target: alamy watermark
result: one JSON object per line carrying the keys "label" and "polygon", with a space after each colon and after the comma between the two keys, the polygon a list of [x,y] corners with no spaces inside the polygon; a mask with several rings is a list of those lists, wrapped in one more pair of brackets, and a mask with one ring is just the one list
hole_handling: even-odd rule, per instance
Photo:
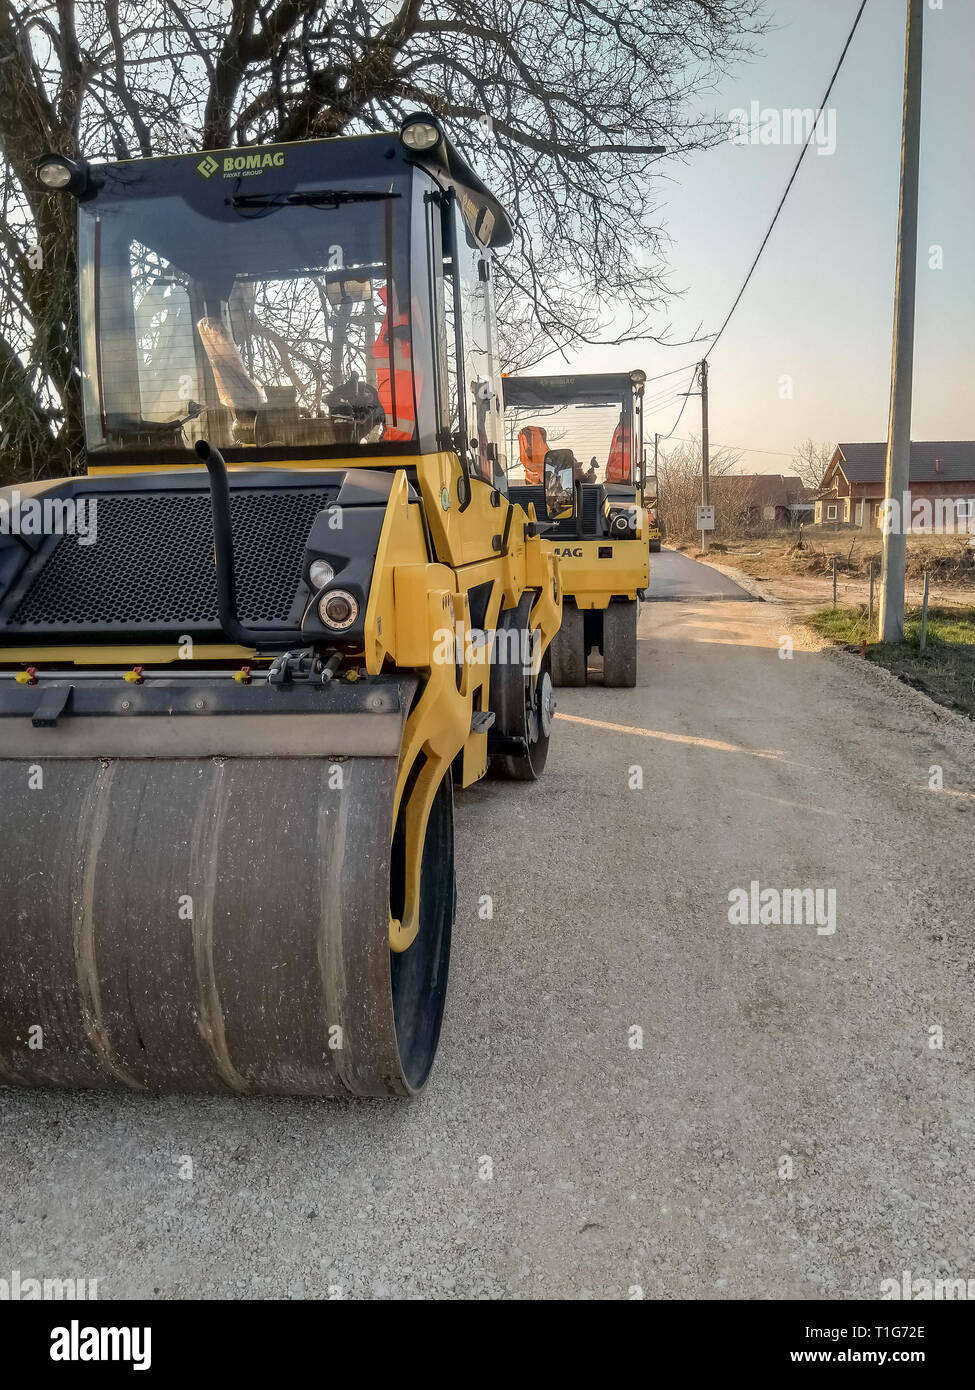
{"label": "alamy watermark", "polygon": [[818,935],[833,935],[836,929],[836,888],[761,888],[759,880],[752,880],[748,888],[736,887],[728,892],[728,922],[733,925],[814,925]]}
{"label": "alamy watermark", "polygon": [[31,537],[54,535],[75,536],[79,545],[91,545],[97,540],[97,499],[84,497],[76,498],[23,496],[18,489],[12,489],[9,496],[0,496],[0,535]]}
{"label": "alamy watermark", "polygon": [[464,664],[471,666],[484,665],[516,665],[537,674],[540,668],[541,646],[541,635],[539,630],[509,628],[488,630],[470,627],[461,619],[455,623],[453,630],[448,627],[438,629],[434,634],[434,646],[433,659],[435,664],[453,664],[464,654]]}
{"label": "alamy watermark", "polygon": [[968,1278],[945,1276],[932,1279],[924,1277],[914,1278],[910,1270],[904,1269],[900,1278],[889,1278],[882,1281],[880,1287],[880,1298],[885,1300],[930,1301],[975,1301],[975,1278]]}
{"label": "alamy watermark", "polygon": [[797,145],[811,143],[816,145],[818,155],[832,155],[836,148],[836,110],[832,108],[762,108],[758,100],[753,100],[748,108],[734,108],[728,114],[730,143],[741,145]]}
{"label": "alamy watermark", "polygon": [[133,1371],[149,1370],[152,1362],[151,1347],[151,1327],[111,1326],[83,1326],[76,1318],[67,1325],[53,1328],[51,1332],[50,1359],[54,1361],[87,1362],[131,1362]]}
{"label": "alamy watermark", "polygon": [[975,534],[975,498],[935,497],[912,497],[910,490],[904,490],[900,498],[887,498],[879,505],[878,524],[882,532],[889,534],[909,534],[913,532],[931,532],[941,534]]}
{"label": "alamy watermark", "polygon": [[9,1278],[0,1277],[0,1301],[54,1301],[97,1300],[98,1278],[24,1277],[19,1269],[13,1269]]}

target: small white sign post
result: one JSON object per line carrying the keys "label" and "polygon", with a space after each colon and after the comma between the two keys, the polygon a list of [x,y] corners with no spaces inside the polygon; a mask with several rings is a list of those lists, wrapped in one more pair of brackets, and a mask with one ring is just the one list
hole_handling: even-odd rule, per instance
{"label": "small white sign post", "polygon": [[697,506],[697,528],[701,533],[702,537],[701,546],[702,551],[706,550],[705,533],[715,529],[715,507],[711,506]]}

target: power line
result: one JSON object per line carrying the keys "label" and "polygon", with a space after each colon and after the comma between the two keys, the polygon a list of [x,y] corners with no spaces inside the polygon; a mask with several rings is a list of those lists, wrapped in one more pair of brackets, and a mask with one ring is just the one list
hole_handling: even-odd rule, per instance
{"label": "power line", "polygon": [[824,110],[868,1],[861,0],[856,16],[815,118],[772,219],[740,289],[725,319],[704,356],[706,361],[717,344],[742,298],[775,226],[817,128],[820,115]]}
{"label": "power line", "polygon": [[[531,370],[549,357],[561,351],[564,356],[568,350],[576,345],[568,344],[555,347],[514,374],[519,375]],[[695,362],[647,378],[645,384],[664,379],[668,377],[682,373],[692,367],[696,367],[697,363]],[[601,346],[615,346],[611,344],[590,344],[586,346],[596,347]]]}
{"label": "power line", "polygon": [[[744,452],[764,454],[793,459],[795,455],[782,451],[771,451],[748,446],[721,444],[716,444],[712,447],[719,448],[740,450]],[[677,437],[678,442],[696,442],[689,437],[681,437]]]}
{"label": "power line", "polygon": [[699,362],[694,364],[694,373],[689,384],[688,392],[684,393],[684,399],[674,425],[671,430],[666,436],[662,436],[659,442],[662,443],[670,439],[678,426],[691,394],[693,393],[693,386],[698,374],[699,366]]}
{"label": "power line", "polygon": [[[658,386],[652,391],[645,392],[644,399],[663,399],[669,396],[674,397],[678,394],[678,389],[679,383],[673,381],[662,386]],[[682,374],[689,370],[690,366],[682,368]]]}
{"label": "power line", "polygon": [[643,403],[645,413],[654,412],[662,409],[678,398],[679,393],[674,390],[669,390],[649,399],[645,398]]}
{"label": "power line", "polygon": [[[703,358],[705,363],[724,332],[742,298],[770,238],[817,128],[819,116],[824,110],[866,7],[867,0],[862,0],[820,105],[819,110],[801,150],[784,191],[761,243],[730,309]],[[674,425],[669,433],[659,441],[664,442],[674,436],[694,387],[701,364],[695,362],[693,376]]]}
{"label": "power line", "polygon": [[[773,231],[818,126],[819,115],[823,112],[836,81],[868,1],[861,0],[856,16],[819,107],[818,113],[800,153],[771,221],[737,295],[726,317],[704,355],[704,361],[708,358],[722,336],[743,296]],[[693,366],[696,374],[699,364],[695,362],[649,378],[648,382],[662,379],[682,372]],[[531,368],[558,352],[566,353],[566,346],[557,346],[534,361]],[[669,439],[677,427],[686,405],[686,396],[673,428],[665,438]]]}
{"label": "power line", "polygon": [[647,379],[648,382],[662,379],[674,375],[682,373],[692,367],[697,367],[697,361],[687,364],[683,366]]}

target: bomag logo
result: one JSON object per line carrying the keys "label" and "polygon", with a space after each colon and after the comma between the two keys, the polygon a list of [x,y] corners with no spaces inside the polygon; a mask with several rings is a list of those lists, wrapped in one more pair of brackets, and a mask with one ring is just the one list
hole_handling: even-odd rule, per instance
{"label": "bomag logo", "polygon": [[555,554],[561,557],[567,557],[580,558],[584,555],[581,547],[554,547]]}
{"label": "bomag logo", "polygon": [[286,160],[285,151],[265,151],[255,153],[226,156],[223,161],[223,178],[227,178],[252,176],[262,174],[266,169],[284,167]]}
{"label": "bomag logo", "polygon": [[208,154],[196,166],[197,173],[207,180],[220,169],[224,179],[258,176],[268,169],[280,169],[286,165],[286,151],[265,151],[225,155],[220,162]]}

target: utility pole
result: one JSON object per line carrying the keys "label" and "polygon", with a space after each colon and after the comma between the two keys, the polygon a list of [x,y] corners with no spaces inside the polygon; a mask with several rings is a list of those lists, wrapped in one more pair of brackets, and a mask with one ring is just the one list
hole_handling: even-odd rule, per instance
{"label": "utility pole", "polygon": [[908,0],[900,189],[892,355],[891,388],[885,490],[888,503],[883,542],[883,558],[879,612],[880,640],[897,643],[903,639],[906,550],[906,530],[910,519],[903,506],[904,495],[909,491],[914,341],[922,62],[922,32],[924,0]]}
{"label": "utility pole", "polygon": [[[705,507],[710,506],[709,451],[708,396],[708,365],[706,357],[698,365],[691,391],[679,394],[684,396],[701,395],[702,403],[702,476],[701,505]],[[709,546],[706,531],[702,530],[701,535],[702,552],[707,553]],[[700,391],[694,390],[693,384],[700,381]]]}
{"label": "utility pole", "polygon": [[659,484],[657,480],[658,476],[658,459],[659,441],[661,437],[659,432],[655,432],[654,439],[654,468],[655,490],[655,494],[659,499]]}
{"label": "utility pole", "polygon": [[[706,357],[700,364],[700,376],[702,415],[702,506],[706,507],[710,506],[709,451],[708,388],[708,365]],[[706,554],[709,548],[708,532],[702,532],[702,549]]]}

